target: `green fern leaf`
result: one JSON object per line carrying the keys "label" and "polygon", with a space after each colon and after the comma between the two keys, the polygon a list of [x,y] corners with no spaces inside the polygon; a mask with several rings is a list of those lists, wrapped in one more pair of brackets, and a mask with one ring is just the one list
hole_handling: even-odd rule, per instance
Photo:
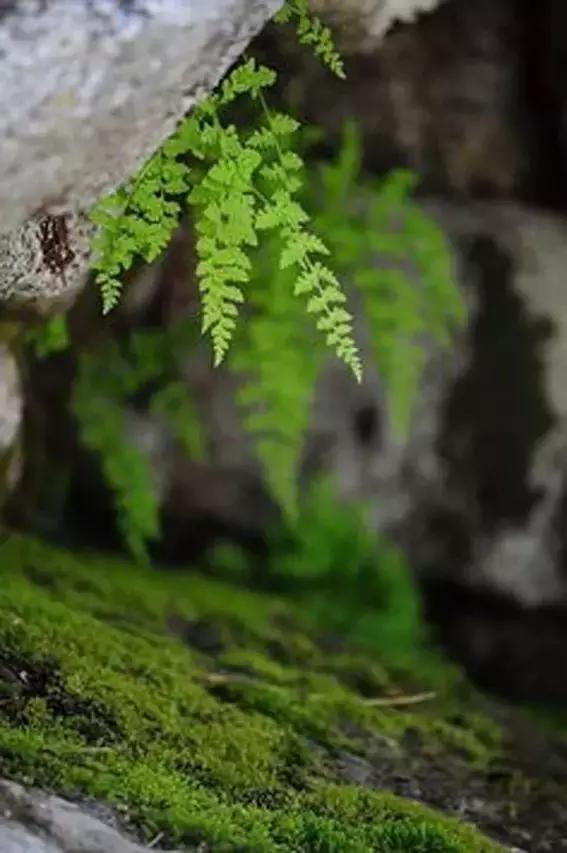
{"label": "green fern leaf", "polygon": [[320,19],[312,15],[308,5],[308,0],[287,0],[283,8],[275,17],[275,22],[283,24],[295,20],[300,43],[311,46],[316,54],[321,60],[338,78],[345,79],[344,63],[335,45],[330,29],[322,24]]}

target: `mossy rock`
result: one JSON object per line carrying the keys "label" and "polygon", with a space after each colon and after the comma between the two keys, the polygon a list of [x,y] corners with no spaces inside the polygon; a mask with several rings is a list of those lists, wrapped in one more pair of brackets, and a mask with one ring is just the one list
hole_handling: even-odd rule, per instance
{"label": "mossy rock", "polygon": [[[509,711],[493,710],[450,666],[417,655],[419,673],[390,669],[387,652],[341,645],[331,649],[297,604],[231,587],[194,573],[148,570],[106,557],[70,554],[34,540],[11,536],[0,545],[0,776],[79,800],[94,799],[114,807],[142,840],[159,836],[160,843],[216,851],[473,851],[497,851],[526,839],[530,850],[563,849],[544,845],[561,834],[567,807],[559,776],[539,779],[522,767],[521,750],[508,744]],[[523,718],[518,730],[532,724]]]}

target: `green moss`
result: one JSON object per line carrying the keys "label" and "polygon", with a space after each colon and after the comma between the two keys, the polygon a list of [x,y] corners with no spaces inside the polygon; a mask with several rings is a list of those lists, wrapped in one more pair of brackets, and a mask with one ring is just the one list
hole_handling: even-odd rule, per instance
{"label": "green moss", "polygon": [[406,708],[374,703],[424,686],[392,678],[387,665],[365,651],[332,653],[320,646],[305,616],[281,600],[235,589],[190,573],[159,573],[98,556],[74,556],[38,542],[14,537],[0,545],[3,584],[0,593],[0,757],[3,775],[75,796],[96,796],[118,807],[143,836],[163,832],[166,844],[190,844],[204,841],[215,850],[278,851],[491,851],[502,849],[469,826],[388,793],[353,785],[337,765],[339,753],[377,755],[405,763],[404,737],[417,732],[423,754],[443,751],[456,768],[466,768],[470,755],[488,762],[488,752],[499,748],[488,723],[479,717],[469,731],[445,697]]}

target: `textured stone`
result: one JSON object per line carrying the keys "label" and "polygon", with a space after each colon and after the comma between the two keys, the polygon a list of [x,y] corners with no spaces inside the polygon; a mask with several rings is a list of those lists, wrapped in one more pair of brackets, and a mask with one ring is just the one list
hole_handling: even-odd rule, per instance
{"label": "textured stone", "polygon": [[64,216],[33,217],[20,228],[0,235],[0,303],[4,303],[4,314],[15,316],[32,312],[40,318],[59,312],[69,305],[84,283],[89,254],[89,236],[92,230],[82,215],[68,214]]}
{"label": "textured stone", "polygon": [[[445,577],[475,587],[495,590],[530,607],[567,600],[565,510],[567,471],[567,396],[565,392],[567,312],[563,286],[567,224],[560,218],[516,205],[474,203],[426,205],[452,238],[457,272],[469,310],[469,325],[456,339],[450,358],[429,345],[425,374],[408,442],[401,445],[392,432],[379,374],[369,365],[363,385],[358,387],[332,365],[320,388],[312,444],[329,449],[321,464],[335,473],[343,495],[370,501],[373,524],[397,537],[412,553],[414,564],[428,577]],[[369,435],[360,435],[360,418],[375,424]]]}
{"label": "textured stone", "polygon": [[[551,196],[561,204],[565,195],[561,181],[564,168],[558,160],[557,128],[560,118],[555,106],[559,99],[547,81],[552,79],[555,90],[561,89],[563,52],[538,34],[548,27],[546,5],[536,7],[528,22],[522,0],[446,0],[430,12],[419,15],[413,23],[399,23],[378,43],[367,44],[354,14],[335,30],[345,59],[346,80],[340,82],[302,49],[290,31],[268,32],[260,38],[264,56],[280,70],[280,89],[288,109],[296,116],[323,129],[327,146],[338,145],[346,121],[355,121],[363,139],[366,165],[378,173],[403,164],[418,173],[423,194],[453,198],[517,198],[547,204]],[[334,2],[331,7],[338,10],[342,2]]]}
{"label": "textured stone", "polygon": [[[531,607],[564,600],[567,596],[565,562],[567,543],[563,522],[567,497],[567,397],[564,380],[567,369],[567,304],[564,297],[564,261],[567,225],[559,218],[520,205],[473,203],[426,203],[425,208],[442,224],[453,242],[456,270],[469,311],[469,324],[457,337],[450,356],[428,343],[426,368],[408,441],[402,443],[392,431],[383,383],[367,352],[364,382],[359,386],[337,362],[330,361],[319,384],[305,455],[306,470],[333,472],[344,498],[365,499],[371,506],[371,524],[397,538],[412,553],[414,563],[426,577],[444,577],[501,592]],[[203,516],[248,535],[261,535],[270,518],[250,437],[245,434],[234,401],[235,380],[224,370],[212,370],[207,344],[201,345],[183,367],[185,380],[207,426],[209,463],[167,462],[172,475],[169,492],[162,488],[167,516],[177,520],[180,528],[187,528],[186,518]],[[161,452],[156,436],[153,458],[165,460],[172,450],[164,433]]]}
{"label": "textured stone", "polygon": [[23,413],[22,389],[16,360],[8,344],[0,342],[0,506],[7,495],[15,486],[20,473],[20,459],[19,444]]}
{"label": "textured stone", "polygon": [[115,0],[21,0],[0,21],[0,116],[0,213],[4,231],[21,225],[28,217],[44,209],[84,209],[134,172],[174,128],[178,119],[214,85],[280,3],[276,0],[192,0],[180,3],[175,0],[136,0],[126,3]]}
{"label": "textured stone", "polygon": [[387,31],[397,22],[412,22],[422,13],[432,11],[442,0],[311,0],[311,7],[317,12],[342,24],[347,32],[356,37],[357,49],[361,51],[370,50],[380,43]]}
{"label": "textured stone", "polygon": [[149,848],[138,845],[127,838],[115,828],[104,823],[84,809],[60,798],[37,790],[28,791],[21,786],[12,782],[0,781],[0,850],[4,853],[141,853]]}
{"label": "textured stone", "polygon": [[[83,280],[88,259],[84,248],[86,232],[83,215],[97,199],[132,175],[173,129],[177,121],[215,84],[279,5],[279,0],[192,0],[180,3],[175,0],[19,0],[2,7],[0,26],[0,234],[0,300],[35,300],[75,292]],[[39,231],[59,222],[50,262]]]}

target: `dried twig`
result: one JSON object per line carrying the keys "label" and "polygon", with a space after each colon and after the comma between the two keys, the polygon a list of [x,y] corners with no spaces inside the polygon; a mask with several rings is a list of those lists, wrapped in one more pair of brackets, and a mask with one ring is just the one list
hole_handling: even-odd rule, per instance
{"label": "dried twig", "polygon": [[363,700],[365,704],[378,707],[400,706],[416,704],[432,700],[436,698],[436,694],[430,691],[412,695],[404,695],[392,697],[381,697],[365,699]]}

